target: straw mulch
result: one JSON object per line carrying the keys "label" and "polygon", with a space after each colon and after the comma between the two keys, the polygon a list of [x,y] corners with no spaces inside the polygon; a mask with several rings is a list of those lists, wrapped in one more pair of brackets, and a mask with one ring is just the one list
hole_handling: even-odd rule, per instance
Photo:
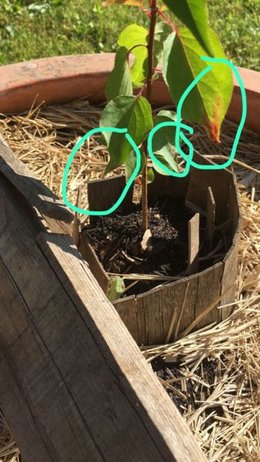
{"label": "straw mulch", "polygon": [[[239,259],[239,272],[237,298],[234,302],[234,311],[230,318],[217,325],[213,325],[182,338],[173,344],[144,349],[143,353],[156,372],[160,381],[177,405],[191,429],[210,462],[254,462],[260,459],[260,345],[259,341],[260,325],[260,281],[259,277],[260,261],[260,208],[259,203],[260,181],[260,137],[244,129],[235,161],[232,166],[239,180],[243,222]],[[62,106],[37,108],[25,114],[11,117],[0,116],[0,132],[20,159],[24,162],[56,193],[60,195],[62,173],[69,155],[76,140],[90,129],[98,126],[100,109],[91,106],[85,101],[79,101]],[[82,190],[80,206],[87,208],[86,187],[88,179],[102,176],[108,158],[106,150],[102,148],[96,139],[92,139],[78,152],[72,167],[70,187],[70,198],[75,201],[78,189]],[[197,127],[193,139],[195,147],[217,161],[221,161],[229,155],[236,128],[233,123],[227,121],[223,124],[221,145],[213,145]],[[18,451],[3,418],[0,418],[0,462],[19,462]]]}

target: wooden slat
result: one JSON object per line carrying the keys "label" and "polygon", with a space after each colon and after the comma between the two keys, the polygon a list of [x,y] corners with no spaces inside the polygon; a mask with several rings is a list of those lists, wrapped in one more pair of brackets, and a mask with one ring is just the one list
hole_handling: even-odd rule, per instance
{"label": "wooden slat", "polygon": [[[193,210],[195,210],[206,216],[207,212],[207,195],[208,187],[211,187],[216,203],[216,225],[220,224],[226,221],[229,217],[229,212],[227,208],[227,198],[229,197],[231,186],[235,181],[233,176],[228,170],[223,170],[220,172],[209,170],[203,171],[193,168],[191,168],[190,180],[186,198],[187,205],[191,206]],[[194,158],[197,162],[206,164],[207,163],[211,163],[206,159],[196,153],[195,152]],[[219,179],[221,174],[221,180]]]}
{"label": "wooden slat", "polygon": [[98,259],[96,254],[94,250],[87,240],[87,237],[83,232],[80,237],[78,248],[83,258],[87,261],[90,266],[91,270],[93,274],[97,280],[104,293],[108,293],[107,292],[109,281],[109,277],[105,270],[104,270],[103,266]]}
{"label": "wooden slat", "polygon": [[114,461],[131,462],[137,460],[141,462],[176,461],[201,461],[205,460],[183,420],[143,357],[112,305],[108,301],[69,237],[59,234],[43,233],[36,239],[38,231],[37,217],[29,215],[25,206],[17,208],[16,195],[8,182],[0,176],[0,287],[1,298],[0,313],[1,318],[0,335],[0,406],[19,444],[24,460],[46,462],[85,462]]}
{"label": "wooden slat", "polygon": [[[183,431],[188,431],[177,410],[173,408],[172,403],[166,394],[159,392],[157,380],[141,356],[139,350],[134,342],[131,342],[127,330],[120,320],[115,310],[109,303],[104,301],[104,297],[98,290],[97,282],[93,281],[93,291],[89,291],[84,283],[86,276],[86,268],[79,259],[76,251],[72,258],[63,248],[67,248],[66,238],[62,236],[44,235],[41,239],[41,244],[44,249],[53,268],[75,302],[77,297],[88,306],[88,311],[85,310],[81,312],[86,324],[90,325],[88,320],[91,315],[91,320],[102,334],[96,338],[98,345],[115,373],[120,371],[122,388],[135,409],[139,410],[142,421],[147,412],[152,421],[152,425],[147,421],[145,425],[154,442],[156,435],[153,426],[164,426],[164,440],[171,449],[172,454],[163,451],[159,440],[156,437],[157,445],[161,452],[161,459],[157,459],[153,447],[148,460],[170,460],[173,454],[176,460],[188,460],[191,456],[196,460],[204,459],[196,447],[196,455],[191,453],[192,442],[190,432],[184,437]],[[181,450],[177,446],[178,434],[185,442]],[[62,267],[66,267],[70,265],[66,274],[62,271]],[[97,305],[93,302],[99,299],[99,309],[95,309]],[[142,460],[142,453],[139,453],[138,460]],[[181,426],[176,421],[181,419]],[[139,403],[136,409],[136,399]],[[138,440],[133,444],[138,445]],[[110,305],[109,311],[106,305]],[[110,330],[106,329],[109,324]],[[157,402],[156,409],[153,408]],[[74,270],[77,266],[76,274]],[[133,458],[128,460],[137,460]]]}
{"label": "wooden slat", "polygon": [[[237,289],[237,285],[234,279],[234,274],[238,274],[237,266],[239,247],[240,236],[241,222],[239,208],[240,210],[240,203],[238,195],[234,184],[230,190],[229,199],[229,209],[231,217],[232,226],[232,230],[235,235],[230,249],[224,259],[224,267],[222,287],[222,292],[221,305],[224,305],[230,303],[230,300],[234,300]],[[233,310],[233,306],[229,306],[221,309],[221,319],[226,319],[230,315]]]}
{"label": "wooden slat", "polygon": [[[220,314],[217,308],[220,302],[220,298],[221,284],[223,272],[223,263],[218,263],[209,269],[204,271],[203,273],[199,273],[199,277],[198,284],[196,306],[195,315],[195,319],[199,317],[201,319],[196,325],[196,329],[201,328],[214,322],[220,322]],[[202,317],[204,312],[206,317]]]}
{"label": "wooden slat", "polygon": [[[177,323],[179,333],[185,330],[194,320],[199,276],[191,276],[174,283],[170,283],[164,286],[163,293],[160,287],[136,297],[132,296],[114,302],[114,306],[133,337],[139,345],[149,345],[161,344],[165,342],[173,341],[176,337],[176,333]],[[187,291],[185,289],[189,286]]]}
{"label": "wooden slat", "polygon": [[[0,363],[1,378],[0,383],[0,403],[8,422],[16,437],[17,442],[27,460],[41,460],[45,462],[55,460],[69,460],[69,454],[74,454],[75,458],[81,460],[83,454],[95,460],[103,460],[95,456],[95,444],[82,425],[80,412],[76,410],[73,398],[61,376],[60,370],[54,362],[38,328],[34,326],[29,316],[30,310],[11,275],[2,260],[0,260],[1,296],[1,317],[0,332],[2,357]],[[81,446],[80,441],[86,440],[85,451]],[[72,416],[73,417],[73,433],[70,424]],[[73,435],[74,431],[77,435],[77,439]],[[19,431],[17,425],[21,425]]]}
{"label": "wooden slat", "polygon": [[200,240],[200,215],[201,214],[197,213],[189,220],[188,225],[188,270],[189,274],[197,272],[199,267],[199,263],[198,256],[199,258]]}
{"label": "wooden slat", "polygon": [[151,206],[155,205],[158,201],[158,199],[167,197],[179,203],[184,203],[185,198],[189,182],[189,177],[181,178],[175,178],[171,176],[161,175],[155,171],[154,174],[154,181],[148,185],[148,191],[149,205]]}
{"label": "wooden slat", "polygon": [[[109,182],[105,182],[101,179],[91,180],[88,184],[88,199],[90,210],[101,210],[101,211],[109,209],[117,201],[121,194],[126,184],[126,180],[125,176],[122,175],[111,178]],[[118,207],[117,212],[123,211],[127,211],[131,206],[132,202],[133,190],[133,185],[129,190],[122,204]],[[90,219],[91,223],[95,223],[97,217],[91,215]],[[100,186],[102,183],[102,187]]]}
{"label": "wooden slat", "polygon": [[123,298],[118,302],[117,301],[113,302],[115,308],[121,319],[138,345],[142,345],[143,334],[138,327],[139,327],[140,323],[140,310],[138,310],[138,305],[135,295]]}
{"label": "wooden slat", "polygon": [[216,217],[216,203],[213,192],[211,187],[208,187],[207,192],[207,216],[206,231],[207,243],[209,251],[213,250],[212,249],[213,244],[214,240],[215,225]]}

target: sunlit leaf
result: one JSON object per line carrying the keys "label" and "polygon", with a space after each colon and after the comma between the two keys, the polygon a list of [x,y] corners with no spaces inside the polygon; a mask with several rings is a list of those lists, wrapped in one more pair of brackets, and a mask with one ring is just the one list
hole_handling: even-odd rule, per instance
{"label": "sunlit leaf", "polygon": [[[152,111],[151,107],[146,98],[141,96],[137,97],[131,96],[118,96],[107,104],[101,115],[100,126],[104,127],[127,128],[130,135],[138,146],[145,140],[149,132],[153,126]],[[132,147],[124,135],[116,133],[109,133],[105,132],[104,134],[110,155],[110,160],[105,173],[107,173],[119,166],[125,164],[129,155],[132,151]]]}
{"label": "sunlit leaf", "polygon": [[[210,135],[213,140],[218,141],[219,139],[220,128],[231,100],[233,85],[232,73],[229,67],[224,64],[214,63],[212,66],[212,71],[206,74],[197,84],[187,97],[184,103],[182,111],[182,118],[190,122],[196,122],[203,126]],[[188,29],[184,27],[176,35],[172,34],[165,42],[163,65],[163,76],[169,88],[173,101],[177,104],[184,92],[197,76],[203,70],[207,67],[207,63],[200,58],[206,54],[196,39]],[[214,52],[214,56],[219,58],[224,57],[224,52],[217,36],[213,30],[209,28],[209,35],[212,48]]]}
{"label": "sunlit leaf", "polygon": [[108,101],[120,95],[133,95],[133,90],[132,86],[130,69],[127,58],[127,54],[128,52],[126,48],[120,47],[116,55],[114,68],[110,74],[107,81],[105,90],[107,99]]}
{"label": "sunlit leaf", "polygon": [[[158,161],[169,169],[174,171],[178,171],[177,156],[177,152],[174,146],[175,134],[175,127],[163,127],[158,130],[155,134],[153,140],[153,151],[155,156]],[[162,110],[157,115],[155,118],[154,123],[155,126],[161,123],[165,122],[169,122],[176,121],[176,114],[170,111]],[[157,163],[153,162],[154,169],[159,173],[163,175],[168,175]]]}
{"label": "sunlit leaf", "polygon": [[163,21],[159,21],[156,25],[155,31],[154,50],[154,66],[157,67],[161,60],[162,56],[164,43],[168,36],[172,33],[172,29],[171,28],[168,24]]}
{"label": "sunlit leaf", "polygon": [[171,11],[176,15],[191,32],[208,54],[211,55],[211,46],[210,41],[208,35],[208,17],[207,0],[163,0],[169,9]]}
{"label": "sunlit leaf", "polygon": [[148,55],[147,45],[148,31],[144,27],[134,24],[132,24],[124,29],[119,36],[118,41],[118,46],[124,47],[134,55],[135,61],[132,67],[131,72],[132,82],[134,86],[138,87],[142,86],[144,82],[147,77],[148,69],[148,63],[147,59]]}
{"label": "sunlit leaf", "polygon": [[[136,156],[134,152],[132,150],[127,157],[126,161],[125,162],[125,172],[126,180],[128,181],[132,174],[135,168],[136,164]],[[141,165],[139,174],[141,172],[145,164],[146,158],[143,152],[141,152]]]}

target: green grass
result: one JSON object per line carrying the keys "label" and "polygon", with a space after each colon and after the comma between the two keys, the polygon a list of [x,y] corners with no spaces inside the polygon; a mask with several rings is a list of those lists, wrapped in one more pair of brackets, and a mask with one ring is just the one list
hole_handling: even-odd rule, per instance
{"label": "green grass", "polygon": [[[116,47],[116,38],[118,34],[125,26],[134,22],[145,24],[146,20],[145,16],[135,8],[120,6],[105,8],[101,7],[102,0],[46,0],[42,1],[18,0],[0,0],[0,64],[9,63],[43,57],[66,54],[85,53],[91,53],[105,51],[114,51]],[[208,0],[211,24],[219,34],[224,47],[228,55],[235,64],[253,69],[260,70],[260,0]]]}
{"label": "green grass", "polygon": [[208,0],[211,24],[218,34],[226,52],[235,64],[260,71],[260,0]]}

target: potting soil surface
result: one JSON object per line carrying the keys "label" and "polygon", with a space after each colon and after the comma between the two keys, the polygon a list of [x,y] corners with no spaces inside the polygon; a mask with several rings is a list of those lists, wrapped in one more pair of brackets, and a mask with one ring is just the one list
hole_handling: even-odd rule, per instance
{"label": "potting soil surface", "polygon": [[[144,234],[142,227],[142,213],[138,205],[133,205],[133,210],[127,214],[116,214],[103,218],[98,218],[94,225],[86,227],[83,233],[87,235],[89,242],[94,249],[100,261],[107,272],[112,273],[125,274],[129,273],[165,276],[179,276],[187,269],[188,241],[188,222],[194,214],[182,205],[174,204],[169,200],[165,199],[152,208],[149,208],[148,218],[151,237],[147,240],[146,249],[142,249],[141,244]],[[127,295],[141,293],[159,284],[154,281],[149,280],[139,280],[135,286],[127,291]]]}

